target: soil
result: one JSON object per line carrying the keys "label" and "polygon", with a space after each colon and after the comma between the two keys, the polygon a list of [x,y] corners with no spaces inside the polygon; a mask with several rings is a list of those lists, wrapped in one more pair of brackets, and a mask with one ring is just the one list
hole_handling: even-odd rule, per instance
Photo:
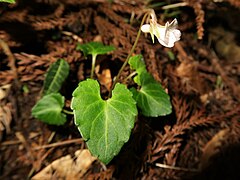
{"label": "soil", "polygon": [[[155,118],[149,118],[139,115],[137,119],[129,141],[123,147],[118,155],[106,166],[95,160],[85,167],[85,171],[73,178],[54,172],[42,179],[203,179],[220,179],[229,180],[240,179],[240,80],[240,23],[238,19],[240,11],[240,4],[238,0],[227,0],[223,2],[190,0],[181,1],[169,0],[162,1],[120,0],[64,0],[17,0],[17,4],[0,3],[0,142],[0,179],[31,179],[54,161],[67,155],[74,157],[75,151],[87,148],[73,121],[73,117],[68,114],[68,122],[62,126],[51,126],[31,117],[31,109],[39,98],[46,72],[51,64],[60,58],[65,59],[70,65],[70,73],[61,90],[66,99],[65,107],[70,111],[71,96],[78,83],[90,76],[90,60],[86,60],[82,53],[76,50],[77,44],[95,41],[99,41],[106,45],[112,45],[116,47],[116,52],[100,56],[96,63],[101,69],[94,74],[102,79],[102,94],[106,93],[108,88],[105,71],[113,78],[126,58],[135,40],[145,8],[154,8],[161,25],[177,17],[182,35],[180,41],[172,48],[166,48],[156,42],[152,43],[150,35],[141,34],[139,42],[134,53],[143,55],[148,70],[163,86],[169,94],[174,111],[169,115]],[[126,67],[121,78],[127,77],[130,73],[129,67]],[[169,8],[168,4],[175,4],[175,8]],[[81,160],[87,162],[88,155]],[[63,163],[59,165],[68,168]]]}

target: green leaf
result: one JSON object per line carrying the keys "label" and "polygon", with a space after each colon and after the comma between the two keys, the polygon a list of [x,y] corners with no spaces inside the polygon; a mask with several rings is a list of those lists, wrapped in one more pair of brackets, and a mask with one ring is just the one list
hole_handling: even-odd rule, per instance
{"label": "green leaf", "polygon": [[122,147],[124,143],[128,141],[130,136],[131,130],[134,125],[135,117],[137,113],[136,103],[132,97],[132,94],[124,85],[117,83],[112,93],[112,97],[107,100],[102,100],[100,93],[100,88],[99,84],[96,80],[88,79],[85,81],[80,82],[78,86],[73,93],[73,97],[71,107],[74,113],[75,122],[82,136],[87,142],[88,147],[90,151],[93,155],[98,157],[102,162],[106,164],[110,162],[114,156],[118,154]]}
{"label": "green leaf", "polygon": [[[137,55],[130,57],[129,62],[128,62],[130,66],[131,69],[135,69],[137,73],[137,74],[141,74],[142,73],[147,72],[145,63],[143,59],[143,56],[141,55]],[[135,83],[140,84],[140,80],[139,77],[141,76],[135,76],[134,78],[134,82],[137,82]]]}
{"label": "green leaf", "polygon": [[141,86],[140,90],[136,90],[135,88],[131,88],[131,90],[133,94],[133,96],[137,103],[137,105],[141,110],[143,115],[153,117],[155,117],[170,114],[172,110],[172,108],[168,94],[165,92],[160,83],[156,82],[156,80],[148,73],[142,73],[140,76],[140,82]]}
{"label": "green leaf", "polygon": [[15,0],[0,0],[0,2],[15,3]]}
{"label": "green leaf", "polygon": [[175,60],[175,56],[173,52],[170,50],[168,51],[167,52],[168,56],[170,59],[170,60],[174,61]]}
{"label": "green leaf", "polygon": [[138,90],[134,88],[129,89],[133,92],[133,97],[136,101],[137,102],[137,106],[141,109],[142,114],[146,116],[155,117],[169,114],[172,112],[172,108],[170,100],[170,98],[163,88],[162,88],[161,84],[156,81],[151,74],[148,73],[142,57],[141,55],[136,55],[138,56],[133,56],[129,61],[129,63],[131,68],[136,70],[137,74],[138,75],[134,77],[135,84],[136,82],[141,88]]}
{"label": "green leaf", "polygon": [[67,77],[69,73],[69,64],[63,59],[59,59],[59,60],[52,64],[49,69],[46,76],[43,87],[43,91],[44,95],[57,92],[61,89],[62,84],[65,80]]}
{"label": "green leaf", "polygon": [[57,93],[52,93],[45,96],[37,102],[37,103],[32,109],[32,115],[36,118],[46,123],[54,125],[61,125],[65,123],[66,121],[66,116],[63,112],[62,114],[62,107],[63,109],[65,99],[61,94]]}
{"label": "green leaf", "polygon": [[105,54],[111,51],[115,50],[115,47],[111,46],[106,46],[99,42],[88,42],[90,43],[82,44],[78,44],[76,49],[79,50],[83,51],[84,55],[85,56],[90,55],[90,54],[94,56],[102,54]]}

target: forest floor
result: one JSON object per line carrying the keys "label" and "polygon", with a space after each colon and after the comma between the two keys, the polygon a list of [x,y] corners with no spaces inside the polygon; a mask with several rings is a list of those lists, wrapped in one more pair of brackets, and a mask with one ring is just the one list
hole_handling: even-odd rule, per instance
{"label": "forest floor", "polygon": [[[155,179],[222,179],[229,180],[240,179],[240,43],[240,22],[238,18],[240,13],[240,4],[238,0],[230,0],[222,2],[190,0],[183,1],[169,0],[162,1],[120,0],[109,1],[105,0],[20,0],[15,4],[10,5],[5,3],[0,3],[0,179]],[[70,74],[60,92],[66,97],[65,107],[70,110],[70,106],[72,94],[78,83],[90,75],[90,61],[86,60],[81,52],[76,50],[76,45],[92,41],[99,41],[106,45],[113,45],[117,49],[112,53],[100,56],[97,65],[101,70],[95,73],[102,79],[101,83],[103,87],[108,83],[113,82],[106,77],[114,77],[127,56],[135,40],[144,11],[148,8],[153,8],[157,15],[160,25],[177,18],[182,35],[180,41],[172,48],[166,48],[156,42],[152,43],[150,35],[141,35],[134,54],[142,54],[146,63],[147,69],[163,86],[167,91],[171,99],[173,111],[170,115],[154,118],[149,118],[139,115],[137,119],[129,141],[123,147],[118,155],[106,166],[101,163],[90,155],[85,144],[73,121],[73,117],[69,115],[67,124],[60,126],[49,126],[31,116],[31,109],[39,98],[43,84],[44,76],[51,64],[60,58],[65,59],[70,65]],[[125,77],[130,74],[127,66],[121,76]]]}

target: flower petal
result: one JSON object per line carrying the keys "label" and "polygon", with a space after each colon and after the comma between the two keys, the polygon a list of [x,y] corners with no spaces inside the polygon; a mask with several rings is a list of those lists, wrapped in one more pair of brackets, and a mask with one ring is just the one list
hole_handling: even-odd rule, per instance
{"label": "flower petal", "polygon": [[175,29],[171,31],[173,32],[172,33],[175,38],[175,41],[179,41],[180,39],[181,34],[180,30]]}
{"label": "flower petal", "polygon": [[171,29],[176,29],[178,25],[178,22],[176,18],[169,24],[168,23],[168,28]]}
{"label": "flower petal", "polygon": [[157,24],[155,29],[154,27],[154,35],[159,39],[160,38],[161,39],[165,39],[166,33],[167,30],[165,26],[160,26],[162,25],[158,24]]}
{"label": "flower petal", "polygon": [[175,42],[180,40],[181,32],[177,29],[177,25],[178,25],[177,19],[174,19],[171,23],[167,22],[166,21],[165,26],[163,26],[157,23],[156,15],[155,15],[154,11],[150,13],[151,19],[149,20],[149,24],[143,24],[141,28],[142,32],[149,33],[150,33],[153,42],[154,44],[154,36],[156,36],[160,44],[161,44],[166,47],[173,47]]}
{"label": "flower petal", "polygon": [[155,36],[156,36],[160,44],[161,44],[166,47],[173,47],[175,42],[179,40],[180,40],[181,33],[180,31],[176,29],[177,25],[177,21],[175,18],[171,23],[167,22],[164,27],[158,24],[156,30]]}
{"label": "flower petal", "polygon": [[158,38],[159,43],[166,47],[173,47],[175,42],[180,40],[181,32],[179,30],[175,29],[173,30],[169,30],[166,34],[165,38]]}
{"label": "flower petal", "polygon": [[170,44],[166,44],[168,43],[166,42],[160,38],[158,38],[159,43],[164,46],[167,47],[173,47],[168,45]]}
{"label": "flower petal", "polygon": [[150,24],[145,24],[141,26],[141,31],[145,33],[150,33]]}

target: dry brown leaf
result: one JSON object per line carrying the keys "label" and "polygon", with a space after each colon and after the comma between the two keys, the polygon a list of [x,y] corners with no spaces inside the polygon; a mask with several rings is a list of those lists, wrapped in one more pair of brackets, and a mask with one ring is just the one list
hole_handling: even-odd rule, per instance
{"label": "dry brown leaf", "polygon": [[0,108],[0,142],[2,139],[3,132],[7,131],[6,132],[7,134],[10,133],[11,130],[10,125],[12,121],[11,107],[11,103],[6,103],[8,102],[2,101],[7,97],[10,90],[11,86],[10,84],[7,84],[0,87],[0,103],[1,101]]}
{"label": "dry brown leaf", "polygon": [[105,86],[109,92],[110,88],[111,90],[112,80],[111,73],[110,69],[103,69],[100,74],[100,71],[99,73],[100,66],[98,65],[97,67],[96,65],[95,72],[101,85]]}
{"label": "dry brown leaf", "polygon": [[203,148],[202,150],[203,152],[200,162],[200,169],[202,169],[208,166],[210,162],[210,158],[216,154],[220,150],[218,149],[222,144],[224,140],[225,140],[228,133],[229,133],[229,129],[222,129],[209,140]]}
{"label": "dry brown leaf", "polygon": [[78,179],[82,178],[89,168],[90,168],[91,164],[97,159],[91,155],[89,151],[90,150],[84,149],[83,150],[79,150],[75,152],[75,157],[72,158],[70,155],[65,156],[58,159],[54,161],[49,165],[46,167],[32,178],[33,180],[52,179],[53,177],[59,179],[65,179],[67,180]]}
{"label": "dry brown leaf", "polygon": [[0,100],[4,99],[7,95],[10,89],[11,85],[9,84],[7,84],[0,87]]}
{"label": "dry brown leaf", "polygon": [[10,130],[10,125],[12,121],[12,116],[10,108],[8,104],[4,105],[0,105],[0,142],[2,139],[2,135],[5,130],[6,130],[6,133],[10,133],[11,129]]}

